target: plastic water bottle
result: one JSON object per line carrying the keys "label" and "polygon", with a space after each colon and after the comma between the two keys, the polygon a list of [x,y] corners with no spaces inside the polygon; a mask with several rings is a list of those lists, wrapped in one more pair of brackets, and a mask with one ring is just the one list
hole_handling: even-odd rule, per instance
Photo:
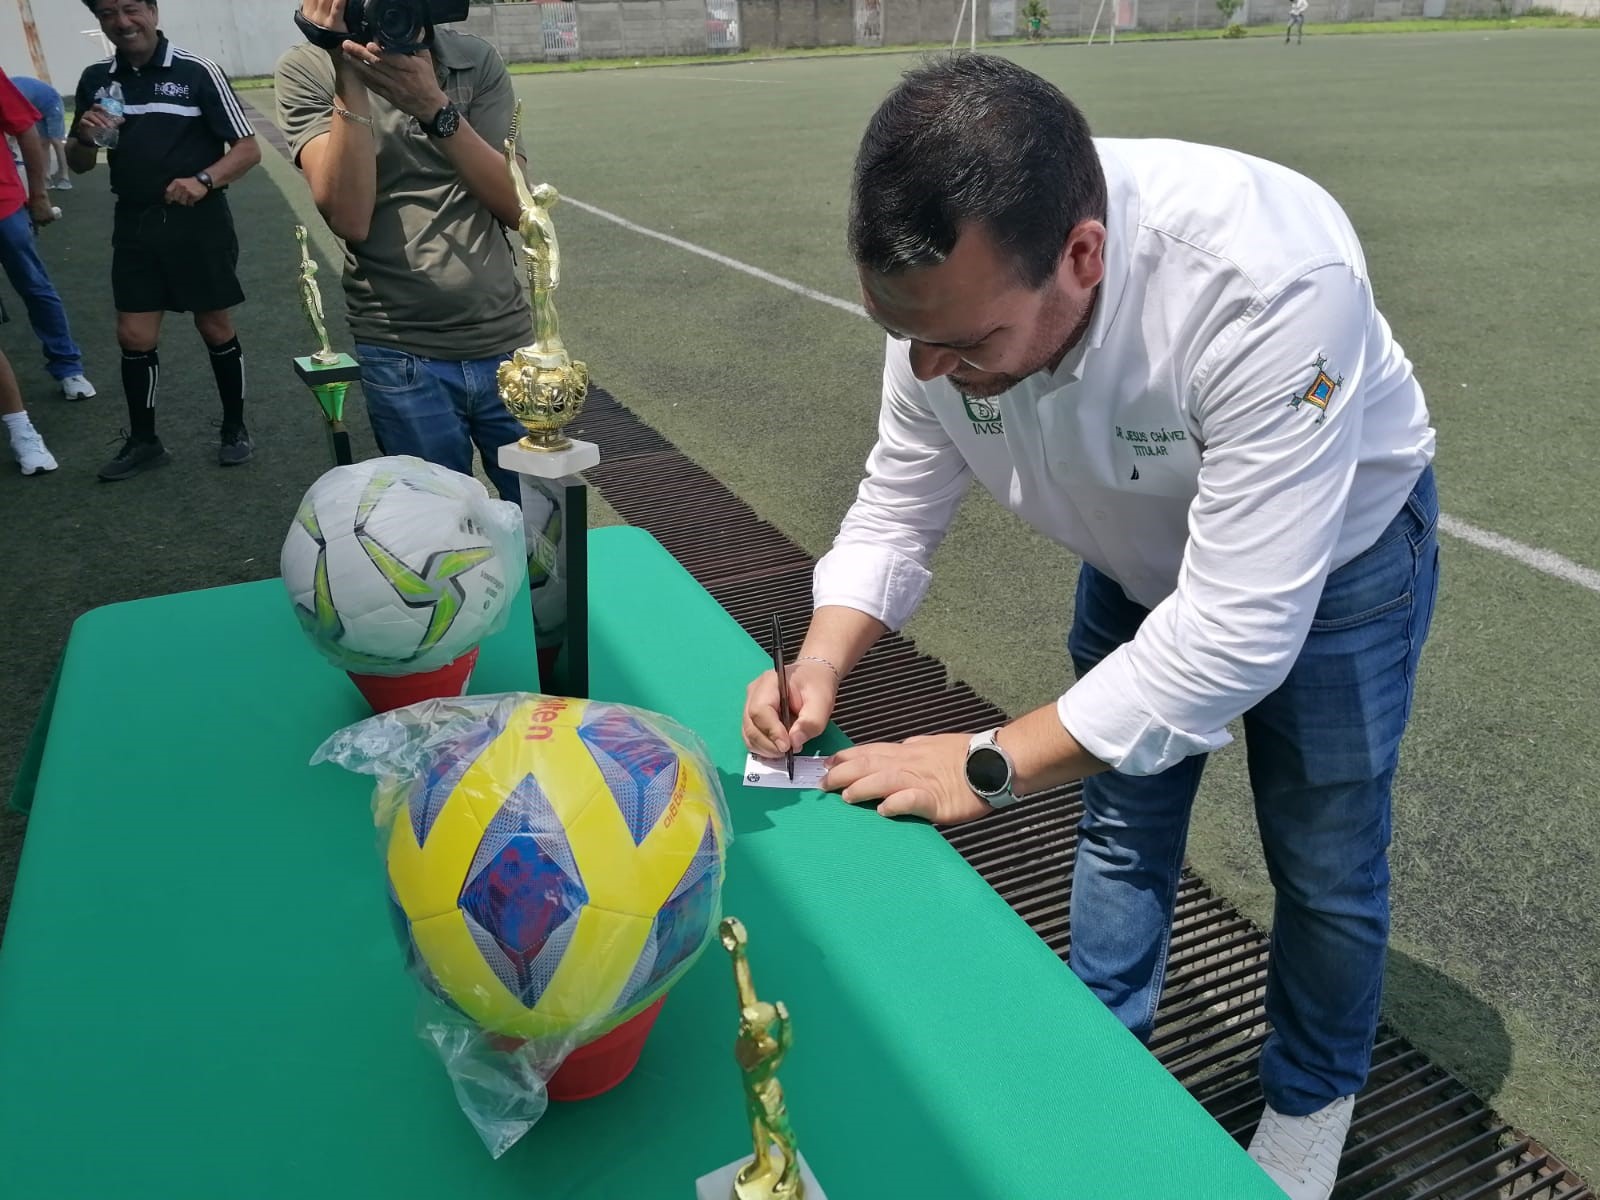
{"label": "plastic water bottle", "polygon": [[[119,123],[125,119],[125,104],[124,95],[119,82],[113,80],[108,88],[102,88],[96,91],[96,103],[111,117]],[[96,145],[107,148],[113,148],[118,145],[120,133],[118,126],[108,129],[99,131],[92,137]]]}

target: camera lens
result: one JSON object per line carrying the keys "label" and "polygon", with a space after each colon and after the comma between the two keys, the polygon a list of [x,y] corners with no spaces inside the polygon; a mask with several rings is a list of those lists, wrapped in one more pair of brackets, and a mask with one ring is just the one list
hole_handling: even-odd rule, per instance
{"label": "camera lens", "polygon": [[427,23],[427,17],[422,0],[368,0],[368,19],[381,46],[397,46],[411,43]]}

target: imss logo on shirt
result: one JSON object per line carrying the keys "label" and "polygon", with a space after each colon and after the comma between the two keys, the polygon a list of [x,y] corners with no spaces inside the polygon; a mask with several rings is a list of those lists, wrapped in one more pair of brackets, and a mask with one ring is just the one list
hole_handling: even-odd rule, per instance
{"label": "imss logo on shirt", "polygon": [[963,395],[961,397],[966,415],[972,423],[975,432],[982,434],[1003,434],[1002,416],[999,406],[988,399]]}
{"label": "imss logo on shirt", "polygon": [[1321,410],[1315,424],[1320,425],[1325,419],[1327,409],[1332,402],[1337,388],[1343,384],[1342,375],[1337,378],[1331,377],[1325,370],[1327,359],[1320,354],[1313,365],[1316,375],[1309,387],[1302,393],[1292,396],[1287,402],[1288,406],[1297,410],[1303,404],[1310,404]]}

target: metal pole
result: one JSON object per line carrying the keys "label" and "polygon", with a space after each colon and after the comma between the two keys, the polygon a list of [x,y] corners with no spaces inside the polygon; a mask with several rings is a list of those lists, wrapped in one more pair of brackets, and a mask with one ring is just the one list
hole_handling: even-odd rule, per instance
{"label": "metal pole", "polygon": [[35,77],[48,84],[51,80],[42,45],[31,6],[31,0],[17,0],[18,9],[25,39],[27,43]]}
{"label": "metal pole", "polygon": [[968,0],[962,0],[961,8],[958,11],[957,20],[953,34],[951,47],[952,53],[959,42],[960,29],[966,13]]}
{"label": "metal pole", "polygon": [[[1092,46],[1095,34],[1097,32],[1099,20],[1104,11],[1106,0],[1100,0],[1100,1],[1087,43],[1088,46]],[[1081,30],[1081,23],[1079,27]]]}

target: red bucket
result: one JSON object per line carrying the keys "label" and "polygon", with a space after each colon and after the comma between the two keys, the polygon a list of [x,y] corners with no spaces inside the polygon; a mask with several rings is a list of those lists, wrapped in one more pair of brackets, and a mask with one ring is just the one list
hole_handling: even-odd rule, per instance
{"label": "red bucket", "polygon": [[385,712],[427,699],[460,696],[465,690],[478,657],[479,648],[475,646],[464,654],[442,667],[432,671],[398,676],[386,676],[347,672],[375,713]]}
{"label": "red bucket", "polygon": [[603,1036],[574,1050],[547,1083],[548,1096],[555,1101],[580,1101],[600,1095],[621,1083],[634,1069],[665,999],[664,995],[646,1009]]}

